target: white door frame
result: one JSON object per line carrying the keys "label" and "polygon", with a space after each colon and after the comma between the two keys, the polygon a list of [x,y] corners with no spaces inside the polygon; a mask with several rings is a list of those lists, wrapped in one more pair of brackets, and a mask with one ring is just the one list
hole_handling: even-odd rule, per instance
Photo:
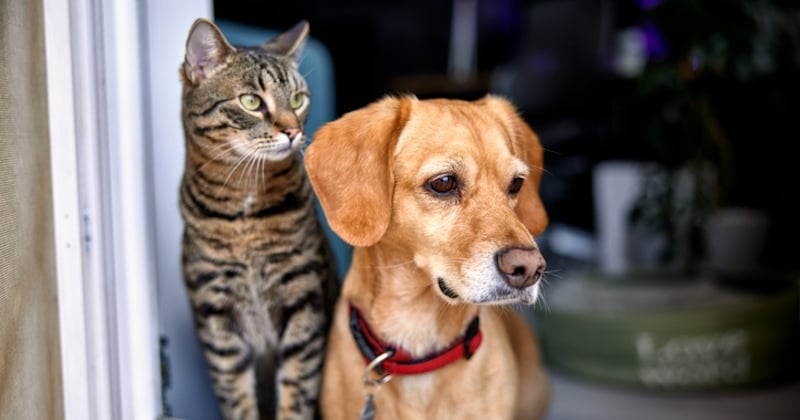
{"label": "white door frame", "polygon": [[148,29],[148,18],[168,9],[181,11],[184,16],[207,15],[211,9],[211,0],[146,0],[43,0],[48,111],[51,155],[64,413],[66,419],[156,419],[162,415],[157,289],[152,138],[158,137],[151,123],[153,113],[165,111],[158,107],[160,98],[153,96],[150,84],[154,78],[177,77],[177,64],[164,75],[151,74],[152,46],[164,41],[152,39],[153,28]]}

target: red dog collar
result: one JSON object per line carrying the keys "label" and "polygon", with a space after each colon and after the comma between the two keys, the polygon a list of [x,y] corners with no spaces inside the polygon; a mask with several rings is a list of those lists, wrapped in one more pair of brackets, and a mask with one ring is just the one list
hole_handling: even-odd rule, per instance
{"label": "red dog collar", "polygon": [[419,374],[432,371],[454,362],[462,358],[469,359],[479,346],[482,340],[482,335],[479,326],[479,317],[475,316],[468,326],[464,334],[448,348],[415,360],[405,349],[386,344],[375,336],[358,310],[351,304],[350,309],[350,326],[352,334],[359,349],[366,362],[369,363],[388,351],[391,355],[376,365],[375,370],[378,374]]}

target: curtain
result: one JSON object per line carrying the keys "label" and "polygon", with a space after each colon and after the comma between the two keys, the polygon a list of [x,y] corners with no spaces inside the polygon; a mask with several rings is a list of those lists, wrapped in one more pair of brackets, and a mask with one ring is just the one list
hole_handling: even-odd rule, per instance
{"label": "curtain", "polygon": [[53,219],[47,114],[43,14],[41,1],[1,0],[0,5],[0,420],[23,419],[60,419],[64,417],[63,411]]}

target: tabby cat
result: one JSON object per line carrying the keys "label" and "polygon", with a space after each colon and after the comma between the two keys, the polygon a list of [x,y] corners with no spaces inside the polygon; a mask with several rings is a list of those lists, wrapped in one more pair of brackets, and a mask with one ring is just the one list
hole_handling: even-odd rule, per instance
{"label": "tabby cat", "polygon": [[310,98],[306,81],[298,71],[298,56],[310,29],[306,20],[257,47],[232,46],[213,22],[200,18],[192,25],[186,43],[185,60],[180,69],[183,88],[182,114],[185,136],[185,166],[180,189],[180,207],[184,223],[182,250],[183,275],[196,326],[223,415],[228,419],[295,418],[309,419],[318,416],[317,405],[330,313],[339,288],[328,244],[317,217],[312,191],[300,156],[305,142],[303,127],[309,111]]}

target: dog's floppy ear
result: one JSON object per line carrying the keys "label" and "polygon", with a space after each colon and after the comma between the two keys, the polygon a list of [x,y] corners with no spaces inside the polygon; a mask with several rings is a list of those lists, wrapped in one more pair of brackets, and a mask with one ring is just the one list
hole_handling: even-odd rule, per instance
{"label": "dog's floppy ear", "polygon": [[318,130],[305,153],[304,162],[309,178],[330,226],[344,241],[354,246],[368,246],[374,244],[383,236],[391,217],[391,203],[393,191],[392,158],[397,139],[407,120],[411,98],[396,98],[388,96],[364,108],[347,113],[340,118],[324,125]]}
{"label": "dog's floppy ear", "polygon": [[529,176],[523,184],[518,197],[518,202],[515,212],[534,237],[542,233],[548,225],[548,217],[539,194],[539,188],[543,170],[543,149],[537,135],[519,114],[514,106],[506,100],[498,96],[488,94],[483,100],[507,125],[511,134],[514,138],[513,144],[519,157],[526,161],[530,170]]}

